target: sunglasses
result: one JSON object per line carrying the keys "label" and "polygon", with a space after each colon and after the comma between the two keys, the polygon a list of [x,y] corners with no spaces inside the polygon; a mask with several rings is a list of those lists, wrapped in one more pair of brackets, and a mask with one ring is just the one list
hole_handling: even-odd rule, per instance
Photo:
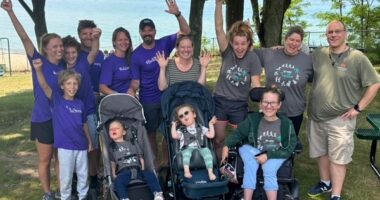
{"label": "sunglasses", "polygon": [[185,116],[187,116],[189,113],[189,111],[185,111],[184,113],[179,115],[178,118],[181,119]]}

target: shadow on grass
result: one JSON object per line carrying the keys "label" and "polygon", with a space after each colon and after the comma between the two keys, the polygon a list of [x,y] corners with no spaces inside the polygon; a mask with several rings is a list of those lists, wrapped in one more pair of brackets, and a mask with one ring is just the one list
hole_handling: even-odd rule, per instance
{"label": "shadow on grass", "polygon": [[39,199],[42,195],[42,193],[38,177],[37,167],[38,163],[38,158],[34,142],[30,141],[30,118],[33,102],[33,95],[31,90],[14,93],[8,93],[6,96],[0,97],[0,164],[0,199]]}

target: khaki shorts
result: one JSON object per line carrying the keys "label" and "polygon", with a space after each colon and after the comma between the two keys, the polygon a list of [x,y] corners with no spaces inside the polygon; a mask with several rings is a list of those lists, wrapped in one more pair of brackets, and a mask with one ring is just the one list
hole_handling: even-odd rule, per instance
{"label": "khaki shorts", "polygon": [[336,164],[346,165],[352,161],[352,157],[354,146],[353,136],[356,125],[356,118],[349,120],[342,120],[340,116],[331,120],[322,122],[318,122],[312,119],[308,119],[308,136],[310,151],[310,158],[316,158],[324,155],[328,155],[330,161]]}

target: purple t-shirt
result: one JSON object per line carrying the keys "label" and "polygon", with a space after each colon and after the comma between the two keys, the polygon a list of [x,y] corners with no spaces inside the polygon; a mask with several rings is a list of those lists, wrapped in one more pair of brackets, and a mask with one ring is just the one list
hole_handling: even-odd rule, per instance
{"label": "purple t-shirt", "polygon": [[124,58],[117,57],[117,56],[113,54],[108,57],[105,60],[102,65],[102,69],[100,79],[100,84],[104,84],[106,85],[111,89],[119,93],[127,93],[128,90],[130,85],[131,79],[131,67],[129,66]]}
{"label": "purple t-shirt", "polygon": [[84,104],[87,115],[94,114],[96,113],[96,103],[91,84],[91,80],[90,75],[88,71],[89,65],[87,58],[85,59],[79,57],[77,63],[73,68],[77,73],[81,74],[81,80],[80,87],[76,95],[77,98],[81,100]]}
{"label": "purple t-shirt", "polygon": [[51,105],[53,116],[54,142],[54,147],[59,148],[71,150],[85,150],[88,148],[88,144],[83,128],[83,126],[87,119],[85,110],[84,105],[81,100],[77,99],[72,100],[68,100],[64,99],[62,95],[58,93],[53,91]]}
{"label": "purple t-shirt", "polygon": [[[102,51],[99,50],[94,62],[92,65],[89,65],[89,72],[91,79],[92,90],[95,92],[99,92],[99,82],[101,71],[101,66],[104,61],[104,57],[105,57]],[[88,60],[87,59],[89,52],[86,52],[82,50],[80,52],[79,58]]]}
{"label": "purple t-shirt", "polygon": [[140,80],[140,89],[139,93],[140,101],[145,104],[160,104],[161,97],[162,91],[159,90],[157,81],[159,76],[160,67],[155,58],[158,51],[164,51],[165,57],[168,57],[173,49],[174,49],[177,38],[177,34],[171,34],[173,35],[166,36],[155,41],[155,47],[151,49],[145,49],[141,44],[134,50],[132,57],[132,80]]}
{"label": "purple t-shirt", "polygon": [[[33,93],[34,93],[34,104],[32,112],[31,121],[34,122],[45,122],[51,119],[52,117],[51,111],[49,105],[49,101],[41,87],[38,82],[35,69],[32,67]],[[62,92],[58,84],[58,72],[64,69],[63,65],[57,65],[50,62],[48,60],[45,56],[41,55],[35,48],[32,58],[28,56],[29,61],[32,66],[32,60],[39,58],[41,59],[43,63],[42,72],[46,80],[46,81],[53,91]]]}

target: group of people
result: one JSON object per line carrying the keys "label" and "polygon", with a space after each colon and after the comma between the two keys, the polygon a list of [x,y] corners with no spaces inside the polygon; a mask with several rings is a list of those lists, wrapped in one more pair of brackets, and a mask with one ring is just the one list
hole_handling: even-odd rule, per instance
{"label": "group of people", "polygon": [[[291,27],[285,35],[283,48],[261,48],[252,50],[254,33],[248,23],[241,21],[235,22],[227,33],[224,31],[222,9],[223,0],[215,0],[215,28],[222,61],[218,78],[213,95],[215,104],[215,116],[209,124],[209,129],[203,129],[204,135],[213,140],[218,159],[224,161],[228,155],[229,148],[241,144],[239,151],[245,165],[243,183],[244,199],[251,199],[256,186],[256,171],[259,164],[263,166],[265,179],[264,186],[268,199],[276,199],[278,188],[276,174],[279,167],[297,146],[297,140],[306,107],[306,97],[305,88],[308,83],[312,83],[307,128],[310,151],[310,157],[318,159],[320,181],[307,193],[311,196],[316,196],[326,192],[331,192],[331,199],[340,200],[347,167],[353,154],[353,134],[356,124],[356,116],[371,103],[380,86],[380,78],[367,57],[362,53],[348,46],[347,41],[347,28],[342,21],[334,20],[329,23],[326,30],[326,35],[329,46],[315,50],[311,55],[305,54],[301,49],[304,36],[304,30],[298,26]],[[140,21],[139,30],[143,43],[134,49],[129,31],[122,27],[116,28],[112,35],[113,52],[104,60],[104,55],[99,49],[99,39],[101,31],[92,20],[81,20],[78,25],[78,34],[80,43],[72,36],[62,37],[53,33],[45,34],[41,40],[41,53],[36,48],[12,10],[12,2],[3,0],[0,6],[7,12],[33,66],[32,72],[35,101],[31,121],[31,139],[35,140],[40,161],[38,169],[40,181],[44,192],[43,199],[53,199],[53,194],[50,187],[50,167],[52,158],[55,157],[56,170],[61,200],[70,198],[73,171],[78,175],[78,195],[80,199],[85,198],[89,187],[97,187],[97,175],[99,159],[98,137],[96,130],[96,107],[101,95],[107,95],[115,93],[127,93],[138,98],[143,106],[149,141],[156,157],[158,152],[156,132],[162,118],[160,101],[162,92],[174,83],[187,80],[205,84],[207,67],[211,59],[210,54],[205,52],[198,59],[193,56],[194,45],[190,36],[191,31],[174,0],[166,0],[168,8],[166,12],[175,16],[180,28],[179,32],[155,40],[156,30],[154,22],[147,18]],[[187,117],[195,117],[192,106],[186,105],[177,110],[178,121],[173,123],[171,136],[175,139],[183,139],[184,132],[194,132],[194,119],[188,121]],[[248,114],[248,99],[250,90],[261,86],[260,77],[265,69],[265,89],[260,102],[260,113]],[[117,143],[124,134],[125,127],[117,120],[110,125],[110,137]],[[162,165],[167,164],[168,156],[165,138],[162,144]],[[153,183],[151,189],[157,193],[157,199],[162,198],[162,191]],[[226,140],[226,129],[230,123],[234,130]],[[185,163],[185,177],[191,178],[187,159]],[[175,130],[179,122],[185,125],[185,129]],[[184,158],[190,159],[192,148],[185,153]],[[209,180],[215,180],[215,174],[209,170]],[[177,51],[174,58],[168,58],[175,47]],[[204,157],[209,156],[209,152],[205,150]],[[90,176],[90,186],[86,183]]]}

